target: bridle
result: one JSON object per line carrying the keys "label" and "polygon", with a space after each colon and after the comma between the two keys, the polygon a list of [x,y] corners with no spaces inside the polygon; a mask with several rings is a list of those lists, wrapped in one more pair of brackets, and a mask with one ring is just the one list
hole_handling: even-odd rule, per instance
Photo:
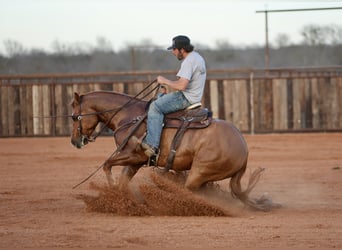
{"label": "bridle", "polygon": [[[78,115],[72,114],[71,117],[74,122],[77,122],[78,120],[78,129],[77,127],[78,134],[81,139],[82,144],[84,145],[88,143],[89,142],[94,142],[97,136],[93,137],[91,136],[90,138],[88,135],[82,134],[82,118],[86,115],[82,115],[82,100],[83,96],[80,96],[79,106],[80,108],[79,113]],[[85,114],[88,116],[89,115],[96,115],[96,113],[100,113],[98,112],[94,113]],[[103,113],[103,112],[99,112],[101,113]]]}

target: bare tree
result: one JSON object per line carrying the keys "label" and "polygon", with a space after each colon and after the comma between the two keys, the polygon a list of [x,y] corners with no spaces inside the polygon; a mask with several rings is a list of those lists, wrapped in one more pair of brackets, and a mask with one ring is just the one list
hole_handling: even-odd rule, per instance
{"label": "bare tree", "polygon": [[288,35],[284,33],[280,33],[276,36],[275,41],[275,46],[279,48],[289,46],[290,44],[290,39]]}
{"label": "bare tree", "polygon": [[341,26],[333,25],[320,26],[311,24],[311,25],[304,26],[301,31],[301,33],[303,37],[303,44],[312,45],[335,44],[341,44],[342,42],[342,28]]}
{"label": "bare tree", "polygon": [[317,45],[324,44],[325,38],[321,28],[317,25],[306,25],[308,26],[304,26],[301,31],[301,35],[303,36],[303,43],[307,45]]}
{"label": "bare tree", "polygon": [[54,53],[60,55],[64,54],[68,54],[70,51],[68,50],[68,46],[65,44],[64,44],[57,40],[54,40],[52,43],[52,48]]}
{"label": "bare tree", "polygon": [[97,37],[96,41],[97,41],[95,49],[95,51],[110,52],[114,51],[113,50],[112,44],[109,40],[104,37],[100,36],[101,37]]}
{"label": "bare tree", "polygon": [[342,26],[338,26],[338,25],[333,24],[329,26],[327,26],[326,25],[325,30],[327,37],[329,45],[330,44],[335,45],[342,44]]}
{"label": "bare tree", "polygon": [[223,39],[219,39],[215,41],[216,46],[215,47],[220,50],[221,49],[232,49],[233,47],[229,42],[228,40]]}
{"label": "bare tree", "polygon": [[21,43],[18,42],[13,40],[8,39],[3,42],[4,44],[5,50],[8,56],[11,57],[12,57],[25,54],[26,52],[26,51]]}

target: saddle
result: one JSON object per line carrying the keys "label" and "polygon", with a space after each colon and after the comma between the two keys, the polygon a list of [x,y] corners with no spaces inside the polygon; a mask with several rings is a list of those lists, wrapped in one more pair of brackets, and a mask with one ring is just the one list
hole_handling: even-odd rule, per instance
{"label": "saddle", "polygon": [[[178,148],[183,137],[187,129],[202,129],[207,127],[211,124],[212,120],[212,112],[205,108],[201,108],[201,103],[194,105],[192,105],[186,109],[171,113],[164,116],[164,128],[176,128],[177,131],[172,141],[171,145],[170,150],[165,168],[164,167],[165,172],[169,171],[172,167],[174,160],[177,148]],[[137,118],[127,123],[122,124],[114,133],[115,133],[121,129],[133,124],[135,124],[133,128],[130,133],[122,144],[122,148],[138,128],[143,121],[148,117],[146,112],[145,115]],[[152,161],[152,165],[156,165],[158,160],[149,158],[149,165]]]}
{"label": "saddle", "polygon": [[164,128],[177,128],[177,131],[175,135],[171,144],[170,150],[165,168],[165,172],[171,169],[173,164],[177,148],[178,148],[185,133],[187,129],[200,129],[208,127],[211,123],[212,119],[212,112],[205,108],[201,108],[201,103],[190,106],[186,109],[178,111],[173,113],[167,114],[164,118]]}
{"label": "saddle", "polygon": [[164,127],[167,128],[177,128],[181,127],[183,123],[188,123],[188,127],[186,128],[204,128],[210,125],[210,123],[212,119],[212,112],[211,112],[206,108],[202,108],[199,106],[197,106],[193,108],[189,108],[168,114],[165,116],[164,121]]}

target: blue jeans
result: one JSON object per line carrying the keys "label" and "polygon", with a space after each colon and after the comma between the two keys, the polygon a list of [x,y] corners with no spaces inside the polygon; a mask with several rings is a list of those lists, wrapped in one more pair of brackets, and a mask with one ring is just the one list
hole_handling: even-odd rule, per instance
{"label": "blue jeans", "polygon": [[148,114],[147,125],[147,135],[144,142],[153,147],[159,148],[161,134],[162,132],[164,119],[164,115],[170,113],[180,110],[184,109],[191,105],[191,104],[186,98],[181,91],[176,91],[178,92],[173,92],[166,94],[152,102],[149,108]]}

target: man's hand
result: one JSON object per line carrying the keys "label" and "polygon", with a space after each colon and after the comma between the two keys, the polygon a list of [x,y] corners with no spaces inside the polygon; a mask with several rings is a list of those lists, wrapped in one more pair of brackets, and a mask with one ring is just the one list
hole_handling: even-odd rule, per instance
{"label": "man's hand", "polygon": [[166,84],[167,86],[167,83],[165,83],[169,80],[167,79],[166,78],[162,76],[158,76],[157,78],[157,82],[160,84]]}

